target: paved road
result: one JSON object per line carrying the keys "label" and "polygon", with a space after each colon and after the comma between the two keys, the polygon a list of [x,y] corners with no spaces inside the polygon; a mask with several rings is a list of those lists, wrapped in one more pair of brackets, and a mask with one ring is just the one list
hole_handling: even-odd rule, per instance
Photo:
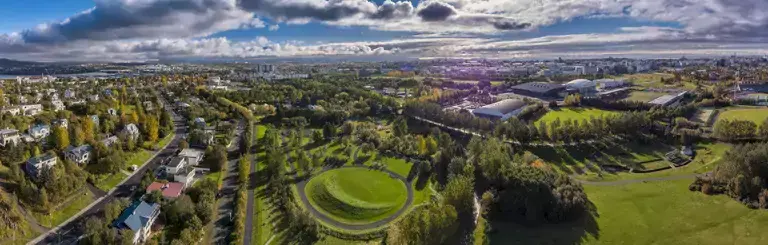
{"label": "paved road", "polygon": [[605,186],[613,186],[624,185],[628,184],[649,182],[660,181],[664,181],[686,179],[692,179],[698,176],[703,176],[699,174],[686,174],[684,175],[679,175],[659,177],[652,177],[636,179],[632,179],[612,181],[593,181],[581,180],[574,178],[579,182],[586,185]]}
{"label": "paved road", "polygon": [[[297,183],[297,187],[300,197],[300,198],[304,205],[316,218],[320,219],[324,222],[343,229],[352,230],[366,230],[378,228],[386,225],[404,213],[411,205],[413,201],[413,189],[411,183],[403,176],[389,170],[383,169],[382,171],[402,181],[406,186],[407,194],[407,198],[402,208],[392,215],[384,219],[368,224],[349,224],[340,222],[329,217],[315,209],[309,201],[304,190],[306,185],[311,178]],[[341,168],[369,168],[366,166],[344,166]],[[332,170],[337,168],[332,168],[330,169],[325,169],[316,175],[316,176],[326,171]]]}
{"label": "paved road", "polygon": [[[99,198],[77,214],[58,226],[32,240],[29,244],[63,244],[75,241],[82,236],[81,224],[83,224],[86,218],[92,215],[100,213],[108,203],[118,198],[129,197],[133,195],[135,189],[139,184],[145,172],[150,171],[160,165],[165,158],[174,156],[182,137],[186,134],[185,120],[172,112],[175,128],[175,136],[167,146],[159,151],[148,163],[138,169],[122,183],[113,189],[104,196]],[[93,193],[97,195],[100,193]]]}
{"label": "paved road", "polygon": [[227,163],[227,167],[221,190],[222,196],[218,201],[217,214],[217,219],[215,222],[213,244],[228,244],[228,237],[232,232],[232,216],[236,214],[234,213],[235,203],[235,194],[237,190],[238,172],[237,166],[238,164],[239,146],[240,135],[241,135],[243,131],[240,123],[235,133],[234,140],[228,149],[230,158]]}
{"label": "paved road", "polygon": [[[252,226],[253,220],[253,215],[255,207],[254,201],[255,195],[254,191],[255,187],[249,184],[247,192],[247,196],[246,217],[244,231],[244,240],[243,244],[247,245],[251,244],[253,228]],[[256,171],[257,166],[257,162],[254,154],[250,154],[250,150],[249,152],[251,159],[250,173],[251,177]],[[256,127],[254,129],[251,133],[251,139],[255,139],[255,135],[253,135]],[[249,183],[251,183],[249,176]]]}

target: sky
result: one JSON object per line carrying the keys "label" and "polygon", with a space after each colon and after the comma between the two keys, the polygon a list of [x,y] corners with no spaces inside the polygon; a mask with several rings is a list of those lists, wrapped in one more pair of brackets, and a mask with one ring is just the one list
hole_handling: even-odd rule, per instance
{"label": "sky", "polygon": [[347,57],[356,59],[451,58],[526,59],[623,57],[638,58],[655,58],[742,55],[768,55],[768,1],[764,0],[411,0],[59,0],[0,0],[0,58],[39,61],[110,62],[217,59],[248,60],[284,58],[314,58],[331,57],[337,60]]}

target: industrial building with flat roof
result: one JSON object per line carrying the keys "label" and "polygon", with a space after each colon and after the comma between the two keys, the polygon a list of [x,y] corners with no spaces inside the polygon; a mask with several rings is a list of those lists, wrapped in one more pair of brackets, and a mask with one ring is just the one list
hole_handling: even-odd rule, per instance
{"label": "industrial building with flat roof", "polygon": [[475,116],[497,120],[506,120],[518,114],[526,107],[526,103],[524,101],[516,99],[507,99],[501,101],[478,108],[472,111]]}
{"label": "industrial building with flat roof", "polygon": [[662,106],[664,107],[673,105],[679,101],[688,92],[682,92],[676,95],[664,95],[653,100],[649,102],[650,104],[655,105]]}
{"label": "industrial building with flat roof", "polygon": [[565,87],[559,84],[550,83],[534,82],[518,85],[511,88],[511,91],[518,94],[535,97],[558,97],[560,92],[564,91]]}

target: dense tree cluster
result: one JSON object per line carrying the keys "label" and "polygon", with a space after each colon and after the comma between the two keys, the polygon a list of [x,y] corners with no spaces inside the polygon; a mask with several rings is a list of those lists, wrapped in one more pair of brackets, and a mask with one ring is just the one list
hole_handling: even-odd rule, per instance
{"label": "dense tree cluster", "polygon": [[509,220],[537,223],[544,222],[559,222],[580,217],[587,209],[588,200],[580,184],[566,176],[549,170],[529,165],[513,153],[510,147],[495,139],[482,140],[478,138],[473,138],[467,147],[468,162],[473,162],[477,164],[490,189],[497,193],[493,203],[490,208],[493,217]]}
{"label": "dense tree cluster", "polygon": [[714,126],[714,135],[719,139],[725,141],[734,141],[756,139],[756,138],[763,139],[768,139],[768,120],[764,120],[758,129],[758,125],[751,121],[745,120],[729,120],[726,119],[722,120],[718,120]]}
{"label": "dense tree cluster", "polygon": [[711,176],[697,178],[695,182],[689,186],[691,190],[701,191],[707,194],[717,194],[724,193],[735,199],[743,202],[751,207],[768,208],[768,186],[765,184],[768,179],[768,143],[759,143],[757,144],[748,144],[736,145],[722,156],[723,161],[716,167]]}

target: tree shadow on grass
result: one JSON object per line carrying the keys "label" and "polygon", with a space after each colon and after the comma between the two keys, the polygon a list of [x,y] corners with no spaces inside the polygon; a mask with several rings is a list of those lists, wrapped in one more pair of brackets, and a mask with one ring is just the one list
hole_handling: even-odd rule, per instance
{"label": "tree shadow on grass", "polygon": [[597,223],[598,214],[596,208],[593,203],[588,202],[588,211],[578,219],[567,222],[555,224],[525,224],[502,221],[490,221],[492,227],[488,237],[492,245],[497,244],[501,245],[512,244],[540,244],[563,245],[578,245],[590,240],[598,240],[600,237],[600,228]]}

